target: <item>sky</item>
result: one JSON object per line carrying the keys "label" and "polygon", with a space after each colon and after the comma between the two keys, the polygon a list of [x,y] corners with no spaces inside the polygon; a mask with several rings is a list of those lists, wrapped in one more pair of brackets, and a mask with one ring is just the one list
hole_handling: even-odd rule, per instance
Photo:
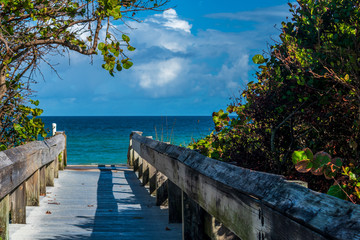
{"label": "sky", "polygon": [[287,0],[255,0],[251,1],[231,0],[220,1],[210,0],[203,1],[185,0],[171,0],[168,11],[160,12],[148,12],[140,15],[142,22],[126,21],[131,29],[122,24],[116,24],[116,28],[128,34],[136,50],[128,54],[134,63],[133,67],[111,77],[107,71],[101,68],[101,57],[95,56],[91,65],[91,58],[72,52],[69,57],[52,56],[48,59],[55,67],[61,78],[47,66],[43,65],[41,69],[43,76],[38,74],[36,78],[37,83],[32,87],[35,91],[33,98],[40,100],[40,108],[44,109],[44,116],[210,116],[212,112],[224,109],[232,102],[231,98],[239,96],[248,82],[256,80],[254,74],[257,68],[251,60],[254,55],[263,53],[279,36],[281,23],[289,16]]}

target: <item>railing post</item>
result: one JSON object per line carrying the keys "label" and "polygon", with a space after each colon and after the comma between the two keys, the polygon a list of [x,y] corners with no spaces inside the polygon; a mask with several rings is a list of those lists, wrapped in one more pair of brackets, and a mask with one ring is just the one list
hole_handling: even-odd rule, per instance
{"label": "railing post", "polygon": [[58,157],[59,166],[59,170],[64,170],[65,166],[64,165],[64,151],[60,152],[60,153]]}
{"label": "railing post", "polygon": [[172,181],[168,180],[168,203],[169,209],[168,207],[169,213],[169,223],[182,223],[182,190],[175,184]]}
{"label": "railing post", "polygon": [[204,240],[211,239],[206,235],[205,231],[205,227],[204,223],[205,217],[205,210],[204,210],[184,192],[182,192],[182,216],[183,222],[182,226],[183,230],[183,240]]}
{"label": "railing post", "polygon": [[54,178],[58,178],[59,172],[58,174],[59,170],[59,161],[58,156],[56,156],[54,162]]}
{"label": "railing post", "polygon": [[135,161],[134,151],[132,147],[132,138],[134,134],[137,134],[142,135],[142,132],[138,131],[135,131],[131,132],[129,139],[128,155],[127,153],[128,160],[127,163],[130,167],[134,167],[134,159]]}
{"label": "railing post", "polygon": [[9,220],[10,204],[9,195],[7,195],[2,199],[0,201],[0,239],[4,240],[8,240],[9,238]]}
{"label": "railing post", "polygon": [[44,166],[40,168],[39,171],[40,177],[39,175],[40,179],[40,196],[45,196],[46,194],[46,166]]}
{"label": "railing post", "polygon": [[142,160],[143,164],[142,171],[143,169],[142,176],[142,185],[144,186],[148,184],[149,182],[149,166],[150,164],[144,159]]}
{"label": "railing post", "polygon": [[40,177],[39,170],[36,170],[34,174],[25,182],[26,186],[26,197],[27,201],[26,205],[29,206],[39,206],[40,190]]}
{"label": "railing post", "polygon": [[159,206],[163,204],[168,198],[168,178],[160,172],[158,171],[156,174],[156,205]]}
{"label": "railing post", "polygon": [[25,224],[26,222],[26,185],[27,184],[23,183],[16,188],[10,195],[10,212],[11,220],[10,218],[11,223]]}
{"label": "railing post", "polygon": [[52,162],[47,165],[46,166],[45,170],[46,174],[46,186],[54,186],[54,172],[55,172],[54,168],[55,164],[53,160]]}
{"label": "railing post", "polygon": [[156,168],[155,168],[151,165],[149,165],[149,188],[150,194],[155,195],[156,195],[156,180],[157,172]]}

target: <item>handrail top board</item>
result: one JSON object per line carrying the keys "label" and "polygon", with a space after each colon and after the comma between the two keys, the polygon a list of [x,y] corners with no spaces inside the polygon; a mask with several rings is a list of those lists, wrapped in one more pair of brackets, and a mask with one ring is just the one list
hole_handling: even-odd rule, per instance
{"label": "handrail top board", "polygon": [[37,170],[55,160],[58,155],[65,147],[65,137],[62,133],[57,135],[43,141],[35,141],[13,148],[5,150],[0,152],[0,199],[1,199],[14,190],[22,183],[30,177]]}
{"label": "handrail top board", "polygon": [[[260,207],[259,216],[267,209],[274,212],[274,216],[267,216],[274,219],[285,217],[315,232],[315,236],[321,239],[360,239],[360,206],[334,197],[326,194],[316,192],[293,183],[286,182],[283,176],[255,171],[243,168],[206,157],[195,151],[150,139],[133,132],[132,137],[132,147],[140,156],[165,175],[208,212],[218,219],[227,221],[231,217],[223,216],[220,202],[215,208],[208,202],[210,193],[202,192],[203,196],[199,196],[199,191],[207,185],[211,185],[211,189],[215,189],[216,193],[212,193],[212,198],[219,198],[216,200],[222,202],[221,194],[230,201],[245,201],[240,204],[248,204],[252,209],[254,204]],[[228,228],[236,233],[237,229],[234,223],[223,222]]]}

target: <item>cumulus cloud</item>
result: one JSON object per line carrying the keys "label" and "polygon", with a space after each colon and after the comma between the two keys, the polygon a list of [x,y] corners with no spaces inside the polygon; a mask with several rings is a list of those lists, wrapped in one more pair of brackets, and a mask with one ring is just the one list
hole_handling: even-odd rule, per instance
{"label": "cumulus cloud", "polygon": [[155,14],[154,17],[148,19],[147,21],[159,24],[171,29],[182,31],[189,33],[191,33],[191,31],[192,25],[190,24],[186,21],[179,18],[177,13],[174,9],[170,9],[165,11],[161,14]]}
{"label": "cumulus cloud", "polygon": [[[274,32],[274,29],[269,27],[269,22],[273,25],[273,21],[261,22],[255,23],[263,27],[264,31],[252,30],[233,32],[224,32],[212,29],[200,29],[194,30],[190,22],[181,18],[173,8],[162,13],[149,16],[142,22],[127,22],[132,28],[130,29],[123,25],[112,26],[130,36],[132,45],[136,47],[136,51],[128,53],[134,63],[133,67],[128,70],[124,70],[113,78],[101,67],[102,61],[101,56],[93,56],[94,65],[89,65],[90,59],[75,53],[71,53],[71,68],[67,58],[60,60],[61,64],[58,70],[63,80],[59,80],[54,73],[46,73],[47,83],[35,87],[48,106],[55,109],[59,101],[54,98],[54,88],[57,95],[61,96],[63,108],[81,104],[82,111],[75,114],[85,114],[98,106],[100,112],[104,114],[114,114],[110,107],[106,110],[104,106],[127,106],[127,109],[132,109],[133,103],[137,102],[150,108],[154,105],[162,104],[170,109],[174,108],[170,102],[177,101],[179,108],[186,103],[195,105],[198,110],[221,107],[228,101],[228,97],[238,92],[239,88],[249,81],[249,74],[252,70],[251,56],[266,48],[266,42],[270,38],[265,32]],[[265,9],[252,12],[244,12],[241,18],[250,20],[266,13]],[[213,18],[237,18],[231,15],[212,14],[206,16]],[[271,13],[273,17],[277,18],[280,13]],[[213,107],[215,100],[209,101],[216,98],[218,106]],[[124,113],[119,108],[119,114]]]}

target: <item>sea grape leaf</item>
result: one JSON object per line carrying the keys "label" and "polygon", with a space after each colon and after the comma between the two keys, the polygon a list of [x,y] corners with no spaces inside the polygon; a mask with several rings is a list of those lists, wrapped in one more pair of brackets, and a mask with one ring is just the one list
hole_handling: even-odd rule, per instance
{"label": "sea grape leaf", "polygon": [[327,193],[327,194],[338,198],[343,199],[345,200],[347,196],[346,195],[343,189],[341,189],[339,185],[334,185],[330,187]]}
{"label": "sea grape leaf", "polygon": [[305,151],[301,150],[302,151],[294,151],[294,153],[292,155],[292,160],[294,164],[296,164],[301,161],[305,160],[309,160],[307,155]]}
{"label": "sea grape leaf", "polygon": [[310,171],[311,170],[311,166],[312,166],[311,162],[307,160],[303,160],[301,161],[300,161],[295,164],[295,168],[298,172],[302,173],[306,173]]}
{"label": "sea grape leaf", "polygon": [[264,58],[261,54],[256,54],[258,55],[255,55],[252,59],[255,64],[260,64],[265,63],[265,59]]}

